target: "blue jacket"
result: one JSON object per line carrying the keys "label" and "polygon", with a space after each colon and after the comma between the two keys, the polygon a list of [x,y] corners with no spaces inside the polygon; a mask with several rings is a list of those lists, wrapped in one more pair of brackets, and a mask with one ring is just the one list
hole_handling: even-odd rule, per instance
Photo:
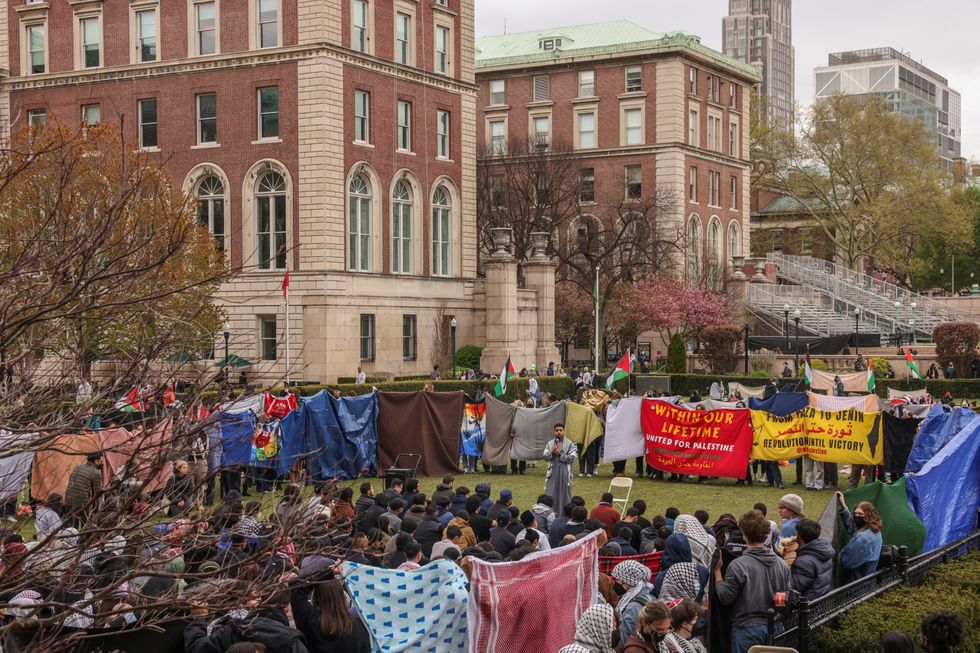
{"label": "blue jacket", "polygon": [[829,541],[818,538],[808,543],[801,545],[797,551],[796,558],[791,568],[793,588],[806,598],[811,601],[828,593],[832,587],[835,550]]}
{"label": "blue jacket", "polygon": [[852,538],[840,552],[839,557],[843,572],[843,582],[848,583],[874,573],[877,567],[882,545],[882,537],[880,533],[875,533],[868,527],[855,532],[850,511],[845,508],[839,510],[839,514]]}
{"label": "blue jacket", "polygon": [[625,642],[632,634],[636,632],[639,622],[640,614],[647,603],[651,601],[655,597],[651,594],[652,588],[647,587],[633,598],[627,606],[621,607],[620,626],[619,624],[620,641]]}

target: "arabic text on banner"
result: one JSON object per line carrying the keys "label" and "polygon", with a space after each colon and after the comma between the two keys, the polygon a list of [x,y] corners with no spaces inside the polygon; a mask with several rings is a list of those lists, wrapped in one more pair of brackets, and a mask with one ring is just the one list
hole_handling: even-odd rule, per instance
{"label": "arabic text on banner", "polygon": [[827,411],[809,407],[783,418],[763,411],[752,411],[753,438],[751,455],[753,459],[768,460],[785,460],[807,455],[818,461],[867,465],[875,465],[883,463],[883,441],[881,435],[881,413],[868,413],[855,410]]}
{"label": "arabic text on banner", "polygon": [[641,411],[641,425],[646,446],[646,460],[652,467],[672,473],[719,477],[740,478],[745,476],[751,441],[751,427],[749,410],[689,410],[656,400],[644,399]]}

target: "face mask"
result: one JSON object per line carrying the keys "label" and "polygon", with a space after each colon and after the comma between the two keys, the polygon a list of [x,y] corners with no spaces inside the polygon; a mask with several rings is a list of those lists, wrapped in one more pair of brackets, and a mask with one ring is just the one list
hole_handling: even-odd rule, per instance
{"label": "face mask", "polygon": [[646,632],[640,632],[642,638],[649,644],[659,644],[665,640],[667,633],[662,634],[655,632],[650,633]]}
{"label": "face mask", "polygon": [[627,591],[622,585],[617,582],[613,586],[613,591],[619,596],[623,596]]}
{"label": "face mask", "polygon": [[866,523],[865,517],[861,516],[853,516],[853,524],[856,529],[860,529],[865,527]]}

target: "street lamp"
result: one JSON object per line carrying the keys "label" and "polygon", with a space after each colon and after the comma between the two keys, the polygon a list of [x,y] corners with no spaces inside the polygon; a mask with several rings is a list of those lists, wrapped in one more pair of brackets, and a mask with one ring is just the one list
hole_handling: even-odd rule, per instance
{"label": "street lamp", "polygon": [[896,347],[899,343],[900,325],[900,312],[902,303],[899,299],[894,302],[895,312],[895,331],[894,335],[896,340]]}
{"label": "street lamp", "polygon": [[224,341],[224,362],[225,364],[222,368],[222,375],[226,384],[228,380],[228,372],[227,368],[229,355],[229,345],[230,331],[231,327],[229,323],[225,321],[222,333]]}
{"label": "street lamp", "polygon": [[749,373],[749,339],[750,327],[748,323],[745,323],[743,327],[744,339],[744,374],[747,376]]}
{"label": "street lamp", "polygon": [[795,324],[795,341],[794,345],[795,361],[795,370],[799,371],[799,349],[798,345],[801,316],[801,310],[797,308],[794,312],[793,317]]}
{"label": "street lamp", "polygon": [[784,303],[783,309],[784,311],[784,336],[786,340],[786,350],[790,348],[789,337],[788,325],[789,319],[790,307],[788,303]]}
{"label": "street lamp", "polygon": [[860,355],[859,333],[859,321],[861,314],[861,309],[856,307],[854,310],[855,326],[855,347],[856,355]]}
{"label": "street lamp", "polygon": [[911,333],[911,340],[913,345],[916,344],[916,335],[914,325],[915,311],[917,307],[917,303],[913,300],[910,304],[911,313],[911,317],[909,321]]}
{"label": "street lamp", "polygon": [[451,335],[452,363],[452,378],[456,380],[456,335],[457,321],[454,315],[452,316],[450,321]]}

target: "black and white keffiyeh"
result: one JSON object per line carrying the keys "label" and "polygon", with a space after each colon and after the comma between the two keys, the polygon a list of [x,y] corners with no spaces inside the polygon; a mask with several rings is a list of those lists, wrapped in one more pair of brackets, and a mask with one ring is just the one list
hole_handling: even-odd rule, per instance
{"label": "black and white keffiyeh", "polygon": [[694,562],[701,564],[706,568],[710,567],[712,557],[717,544],[706,532],[703,525],[692,515],[681,515],[676,518],[673,531],[682,534],[688,538]]}
{"label": "black and white keffiyeh", "polygon": [[613,578],[623,584],[631,586],[622,596],[619,601],[617,610],[621,616],[628,605],[635,597],[649,587],[652,573],[649,568],[635,560],[626,560],[616,565],[611,574]]}
{"label": "black and white keffiyeh", "polygon": [[577,624],[574,643],[562,647],[558,653],[614,653],[612,642],[612,635],[614,623],[614,615],[613,608],[607,604],[601,603],[590,606],[583,614]]}
{"label": "black and white keffiyeh", "polygon": [[696,602],[698,593],[701,590],[697,565],[691,562],[679,562],[673,564],[666,572],[659,596],[660,601],[668,602],[678,598],[688,598]]}

